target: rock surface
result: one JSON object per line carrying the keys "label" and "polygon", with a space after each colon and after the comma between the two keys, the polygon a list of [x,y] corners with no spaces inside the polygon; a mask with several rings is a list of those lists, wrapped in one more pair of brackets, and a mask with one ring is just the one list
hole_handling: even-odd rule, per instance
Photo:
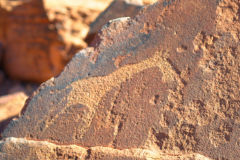
{"label": "rock surface", "polygon": [[8,79],[2,71],[0,69],[0,133],[11,119],[19,115],[19,114],[24,106],[25,102],[28,97],[28,96],[32,94],[34,90],[36,90],[39,85],[35,84],[30,84],[22,83]]}
{"label": "rock surface", "polygon": [[21,111],[28,96],[23,92],[18,92],[5,96],[0,97],[0,122],[7,119],[11,117],[17,116],[20,112]]}
{"label": "rock surface", "polygon": [[40,160],[60,160],[64,159],[69,160],[83,159],[94,160],[99,159],[100,156],[102,160],[137,160],[135,159],[142,160],[156,159],[167,160],[194,159],[197,160],[210,160],[210,159],[199,154],[181,154],[183,155],[175,154],[169,155],[165,153],[160,154],[155,154],[153,150],[139,149],[137,148],[133,149],[129,149],[119,150],[111,148],[98,146],[97,147],[85,148],[75,145],[61,145],[61,146],[45,141],[38,141],[28,140],[20,138],[9,138],[0,142],[0,150],[9,154],[0,154],[0,159],[8,160],[16,158],[16,154],[18,159],[23,160],[33,160],[31,159]]}
{"label": "rock surface", "polygon": [[84,36],[86,36],[88,29],[87,25],[94,20],[101,11],[105,9],[111,0],[97,0],[93,1],[103,5],[96,8],[98,9],[93,10],[83,7],[86,3],[76,3],[76,0],[70,0],[65,4],[63,0],[25,0],[27,1],[17,0],[15,1],[9,0],[0,1],[0,43],[2,43],[5,51],[4,60],[4,67],[7,74],[14,79],[37,82],[41,82],[45,81],[51,77],[59,74],[67,63],[78,50],[86,47],[86,43],[82,40]]}
{"label": "rock surface", "polygon": [[143,1],[141,0],[131,0],[133,1],[125,0],[114,0],[106,10],[100,14],[94,22],[90,25],[90,29],[88,34],[86,38],[86,42],[90,44],[94,39],[96,35],[102,27],[104,25],[110,20],[122,17],[134,17],[139,11],[143,6]]}
{"label": "rock surface", "polygon": [[[57,154],[56,147],[63,149],[67,156],[72,155],[73,150],[69,150],[70,145],[76,145],[82,151],[73,154],[86,155],[86,151],[81,148],[87,148],[87,155],[83,159],[127,159],[128,154],[124,150],[130,150],[131,155],[129,159],[161,159],[162,154],[167,155],[169,160],[174,155],[179,156],[175,159],[185,159],[184,155],[192,155],[191,159],[225,159],[234,160],[240,158],[240,68],[240,58],[239,31],[240,27],[239,12],[240,2],[236,0],[193,0],[181,1],[177,0],[161,1],[145,8],[134,19],[124,18],[113,21],[101,29],[100,42],[95,48],[88,48],[78,53],[66,67],[59,77],[53,78],[40,86],[25,107],[21,116],[9,124],[2,134],[0,155],[6,159],[11,159],[17,151],[21,152],[21,156],[25,159],[29,156],[37,156],[39,144],[47,142],[46,147],[41,145],[44,149],[49,148],[48,143],[54,143],[50,154]],[[36,150],[29,152],[29,146],[34,143]],[[123,155],[113,156],[117,152]],[[94,148],[98,146],[98,153]]]}

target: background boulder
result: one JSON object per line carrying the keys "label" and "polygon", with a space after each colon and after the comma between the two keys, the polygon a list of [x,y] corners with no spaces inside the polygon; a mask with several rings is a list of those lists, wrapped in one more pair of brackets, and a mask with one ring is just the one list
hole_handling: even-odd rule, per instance
{"label": "background boulder", "polygon": [[41,82],[45,81],[51,77],[59,74],[67,63],[76,52],[86,46],[86,43],[82,40],[87,33],[88,29],[88,24],[95,19],[98,14],[107,7],[110,0],[106,1],[95,0],[100,4],[96,9],[90,8],[84,2],[76,3],[77,1],[73,0],[66,3],[65,1],[39,0],[38,1],[32,0],[23,1],[19,0],[15,1],[8,0],[0,2],[0,41],[3,45],[5,52],[3,59],[5,72],[12,78],[15,79],[36,82]]}

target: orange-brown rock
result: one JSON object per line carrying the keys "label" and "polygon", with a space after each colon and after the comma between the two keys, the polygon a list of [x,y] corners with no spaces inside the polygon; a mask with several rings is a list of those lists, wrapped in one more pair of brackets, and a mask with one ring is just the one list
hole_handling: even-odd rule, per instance
{"label": "orange-brown rock", "polygon": [[84,39],[89,31],[89,27],[90,23],[94,21],[97,16],[107,7],[112,0],[92,0],[88,1],[70,0],[67,1],[63,0],[44,0],[44,2],[46,10],[47,15],[50,21],[54,22],[54,27],[56,28],[58,33],[65,43],[69,49],[74,48],[74,46],[80,46],[80,48],[85,48],[87,45]]}
{"label": "orange-brown rock", "polygon": [[[107,6],[109,0],[102,7],[98,7],[96,10],[92,10],[79,5],[72,5],[78,1],[74,0],[68,1],[66,5],[64,1],[52,0],[29,0],[23,1],[19,0],[15,1],[5,0],[0,2],[0,43],[2,43],[5,51],[4,58],[4,67],[7,74],[11,77],[15,79],[38,82],[42,82],[50,78],[50,77],[58,75],[66,64],[77,50],[87,46],[82,40],[88,30],[87,26],[97,15],[100,11],[105,9],[104,6]],[[62,11],[59,11],[57,6],[61,7]],[[95,1],[103,3],[103,1],[95,0]]]}
{"label": "orange-brown rock", "polygon": [[5,5],[1,3],[0,10],[4,10],[5,15],[0,17],[4,23],[0,28],[3,36],[0,37],[0,41],[2,42],[5,49],[4,60],[4,66],[5,70],[12,78],[32,81],[41,82],[46,80],[52,76],[58,74],[63,68],[67,61],[64,57],[64,45],[58,38],[57,32],[49,28],[50,23],[44,10],[43,3],[41,0],[37,1],[29,0],[31,1],[22,1],[17,4],[11,8],[5,8],[9,7],[7,3],[5,7]]}
{"label": "orange-brown rock", "polygon": [[[240,2],[236,0],[224,0],[220,1],[210,0],[171,0],[167,1],[160,1],[153,5],[146,7],[134,18],[121,18],[113,21],[102,28],[99,42],[95,48],[88,48],[78,53],[66,67],[59,77],[53,78],[40,86],[26,106],[19,118],[11,122],[2,134],[2,139],[0,147],[0,155],[6,159],[11,159],[17,151],[24,158],[45,155],[41,151],[52,146],[51,153],[55,155],[59,153],[54,147],[62,148],[60,155],[68,156],[77,155],[73,158],[87,159],[194,159],[227,159],[232,160],[239,159],[240,141],[240,58],[239,31],[240,27],[239,12]],[[63,148],[75,145],[80,151],[75,151]],[[39,149],[39,145],[45,149]]]}

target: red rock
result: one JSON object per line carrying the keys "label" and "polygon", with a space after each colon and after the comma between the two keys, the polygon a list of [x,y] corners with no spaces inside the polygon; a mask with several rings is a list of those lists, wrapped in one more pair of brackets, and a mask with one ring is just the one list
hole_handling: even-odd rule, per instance
{"label": "red rock", "polygon": [[[48,27],[50,23],[45,13],[42,1],[31,1],[33,0],[23,2],[16,6],[13,6],[10,11],[5,10],[6,14],[2,18],[2,15],[0,19],[5,19],[5,24],[1,28],[4,32],[4,36],[0,38],[4,45],[6,52],[4,56],[4,63],[5,69],[9,76],[16,79],[28,80],[32,81],[41,82],[46,80],[50,77],[59,73],[62,69],[66,63],[63,56],[64,48],[64,44],[58,40],[58,36],[56,31],[51,31]],[[1,6],[1,10],[6,9],[5,6]]]}
{"label": "red rock", "polygon": [[[15,152],[21,150],[12,147],[21,145],[29,148],[30,141],[53,143],[60,147],[64,145],[70,146],[74,144],[81,148],[87,148],[87,155],[84,159],[122,159],[126,159],[130,150],[131,155],[129,159],[161,159],[163,155],[170,160],[175,154],[177,159],[238,159],[240,146],[240,112],[239,70],[240,64],[239,29],[240,21],[238,15],[240,4],[237,0],[225,0],[221,1],[205,0],[199,1],[195,0],[177,1],[160,1],[153,5],[144,8],[139,15],[132,19],[128,18],[117,19],[106,25],[101,31],[99,44],[94,48],[88,48],[78,53],[66,67],[59,77],[50,80],[42,84],[25,107],[23,114],[17,119],[11,122],[2,134],[3,140],[1,141],[0,154],[6,158],[14,157]],[[29,150],[21,151],[23,159],[33,154]],[[191,153],[194,157],[186,157]],[[119,153],[114,158],[113,153]],[[21,141],[27,138],[27,142]],[[86,150],[80,152],[84,154]],[[99,147],[97,151],[95,147]]]}
{"label": "red rock", "polygon": [[[79,49],[86,47],[86,43],[82,40],[87,33],[88,28],[87,26],[97,15],[100,11],[104,9],[103,7],[96,10],[87,9],[81,6],[77,9],[72,5],[67,5],[71,2],[69,0],[65,7],[64,1],[32,0],[24,1],[16,0],[18,1],[5,0],[0,2],[0,43],[2,43],[6,52],[4,56],[4,67],[6,72],[11,78],[28,81],[39,82],[45,81],[51,77],[59,74],[66,64]],[[52,5],[57,2],[63,8],[60,12],[57,7]],[[109,4],[104,1],[106,6]]]}
{"label": "red rock", "polygon": [[89,29],[89,27],[90,23],[94,21],[94,20],[108,5],[112,0],[95,0],[87,1],[71,0],[67,1],[63,0],[44,0],[47,15],[50,21],[54,22],[54,26],[55,26],[59,35],[63,40],[65,44],[67,44],[68,49],[74,48],[74,46],[79,46],[84,49],[87,45],[84,39],[86,36]]}

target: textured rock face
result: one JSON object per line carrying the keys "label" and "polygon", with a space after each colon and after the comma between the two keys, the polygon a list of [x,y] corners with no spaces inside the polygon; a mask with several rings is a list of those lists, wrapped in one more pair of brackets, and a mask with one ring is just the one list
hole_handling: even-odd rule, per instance
{"label": "textured rock face", "polygon": [[141,0],[131,0],[133,1],[125,0],[114,0],[106,10],[99,15],[95,21],[91,24],[89,32],[87,38],[86,36],[86,40],[90,45],[93,40],[98,32],[102,27],[105,24],[110,20],[115,19],[121,17],[134,17],[139,11],[143,6],[143,1]]}
{"label": "textured rock face", "polygon": [[[0,2],[0,43],[2,43],[5,51],[4,60],[4,67],[8,75],[13,78],[28,81],[41,82],[45,81],[51,77],[58,75],[76,51],[86,46],[86,43],[82,40],[87,33],[88,29],[87,25],[96,18],[97,14],[106,8],[110,0],[104,1],[104,5],[96,10],[85,8],[80,4],[73,5],[72,3],[76,0],[71,0],[66,4],[62,3],[65,1],[51,0],[29,0],[23,1],[19,0],[15,1],[5,0]],[[103,1],[95,0],[94,2],[99,2],[103,3]],[[62,9],[60,10],[57,6],[58,6]]]}
{"label": "textured rock face", "polygon": [[[97,47],[83,50],[75,56],[59,77],[52,79],[41,85],[26,106],[21,116],[9,124],[2,134],[1,150],[0,155],[6,158],[13,156],[13,146],[22,145],[28,149],[30,143],[34,140],[56,144],[59,148],[73,144],[87,149],[87,155],[84,159],[105,159],[101,157],[111,157],[113,153],[122,153],[123,158],[119,155],[109,159],[126,159],[127,154],[120,151],[131,150],[130,159],[161,159],[161,155],[165,154],[169,160],[173,154],[176,159],[187,159],[184,155],[191,155],[193,159],[238,159],[240,155],[239,151],[240,147],[240,78],[239,11],[240,3],[236,0],[224,0],[220,1],[206,0],[177,1],[161,1],[151,6],[146,7],[134,19],[124,18],[113,21],[107,25],[101,30],[100,41]],[[97,155],[93,147],[97,146],[102,146]],[[24,151],[21,156],[26,157],[31,153]],[[16,137],[15,142],[9,137]],[[81,151],[83,155],[86,151]],[[149,151],[147,155],[145,151]]]}
{"label": "textured rock face", "polygon": [[61,145],[61,146],[45,141],[37,141],[29,140],[18,138],[9,138],[4,141],[0,142],[0,150],[8,154],[9,155],[0,153],[0,158],[6,160],[16,159],[16,154],[18,159],[30,160],[34,159],[39,160],[63,160],[61,159],[70,160],[83,159],[94,160],[98,159],[107,160],[137,160],[135,159],[142,160],[156,159],[167,160],[192,159],[201,160],[211,160],[199,154],[185,154],[181,155],[175,154],[169,155],[165,153],[160,154],[155,154],[154,151],[141,149],[131,149],[119,150],[111,148],[98,146],[99,147],[92,147],[91,149],[87,149],[76,145]]}

